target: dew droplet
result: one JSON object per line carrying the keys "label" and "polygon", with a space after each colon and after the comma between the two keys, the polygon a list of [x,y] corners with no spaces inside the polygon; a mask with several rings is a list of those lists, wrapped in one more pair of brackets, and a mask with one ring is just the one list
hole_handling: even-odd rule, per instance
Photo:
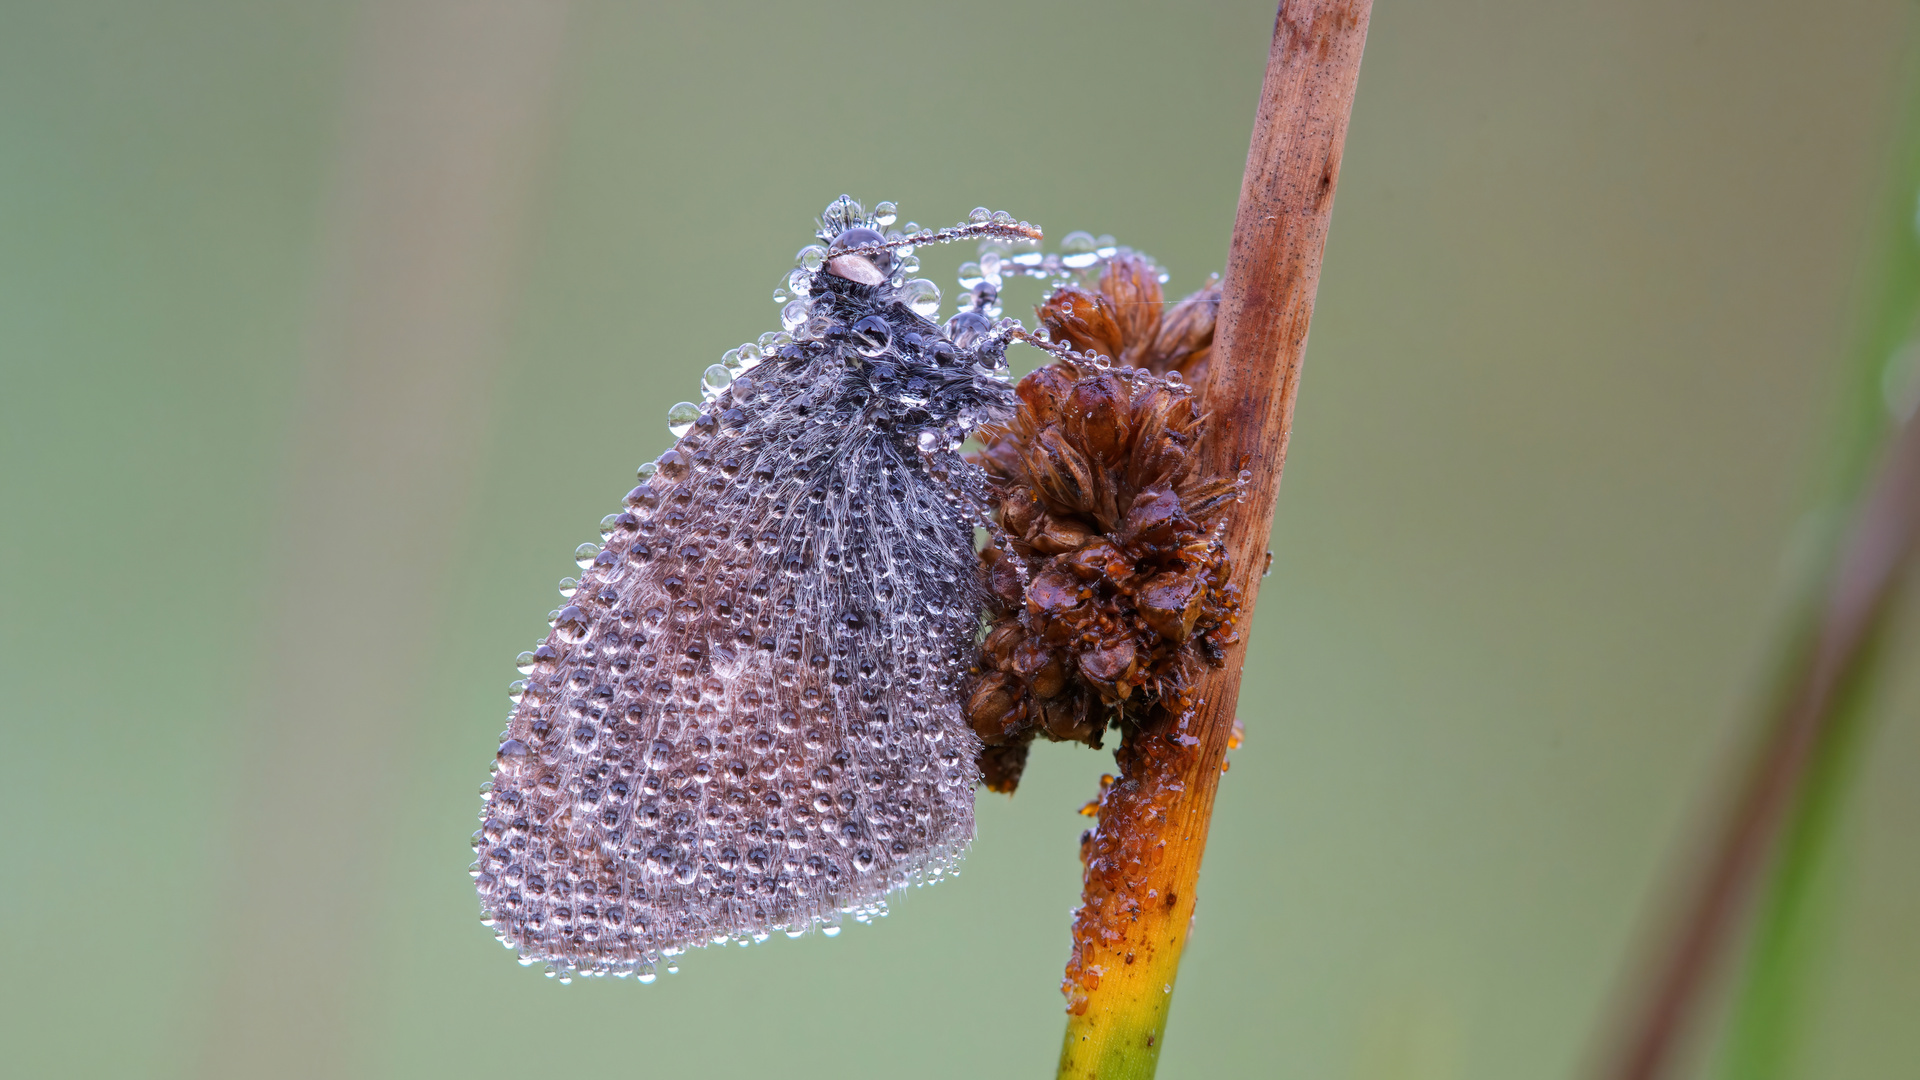
{"label": "dew droplet", "polygon": [[600,544],[589,542],[578,546],[574,554],[574,562],[583,569],[590,567],[602,548]]}
{"label": "dew droplet", "polygon": [[881,316],[867,316],[854,324],[851,328],[857,351],[868,357],[877,357],[884,353],[891,344],[892,330],[890,324]]}
{"label": "dew droplet", "polygon": [[881,201],[874,206],[872,219],[877,225],[883,228],[890,226],[897,220],[897,207],[892,201]]}
{"label": "dew droplet", "polygon": [[732,382],[733,374],[729,368],[721,364],[715,364],[708,367],[702,376],[702,392],[705,399],[710,401],[720,396]]}
{"label": "dew droplet", "polygon": [[941,296],[939,287],[933,281],[923,278],[917,278],[906,282],[903,293],[903,299],[914,312],[924,318],[933,319],[937,314],[940,306]]}
{"label": "dew droplet", "polygon": [[523,651],[516,659],[516,670],[523,675],[531,674],[537,659],[532,651]]}
{"label": "dew droplet", "polygon": [[970,311],[962,311],[951,317],[945,325],[945,332],[949,340],[962,349],[969,348],[991,329],[986,317]]}
{"label": "dew droplet", "polygon": [[667,413],[668,426],[671,434],[677,439],[686,435],[692,428],[694,423],[700,416],[700,409],[692,403],[683,401],[672,406]]}
{"label": "dew droplet", "polygon": [[[570,576],[561,579],[558,585],[558,591],[561,596],[571,598],[578,589],[578,580]],[[590,557],[587,566],[592,563]]]}
{"label": "dew droplet", "polygon": [[796,257],[799,267],[810,273],[819,271],[824,264],[827,254],[826,248],[817,244],[802,247]]}
{"label": "dew droplet", "polygon": [[989,223],[993,218],[993,212],[985,207],[976,207],[969,213],[968,218],[969,223],[978,225]]}

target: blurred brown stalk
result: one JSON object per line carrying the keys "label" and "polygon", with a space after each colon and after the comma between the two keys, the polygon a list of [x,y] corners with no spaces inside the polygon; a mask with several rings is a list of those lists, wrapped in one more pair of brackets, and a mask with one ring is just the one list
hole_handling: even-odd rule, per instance
{"label": "blurred brown stalk", "polygon": [[1848,691],[1865,675],[1873,641],[1920,535],[1920,420],[1910,417],[1893,437],[1867,494],[1860,500],[1821,599],[1815,627],[1790,660],[1791,668],[1751,761],[1727,806],[1706,856],[1644,980],[1628,1003],[1628,1019],[1597,1075],[1606,1080],[1651,1080],[1668,1075],[1695,1019],[1717,961],[1740,926],[1754,888],[1802,794],[1810,767],[1839,732]]}

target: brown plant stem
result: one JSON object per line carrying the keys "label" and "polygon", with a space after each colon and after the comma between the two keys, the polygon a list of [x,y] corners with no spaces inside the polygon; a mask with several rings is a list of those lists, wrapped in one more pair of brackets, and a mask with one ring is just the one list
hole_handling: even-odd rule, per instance
{"label": "brown plant stem", "polygon": [[1240,197],[1205,396],[1214,431],[1202,453],[1208,474],[1231,476],[1246,469],[1244,499],[1230,513],[1226,531],[1236,585],[1243,594],[1242,643],[1195,684],[1178,711],[1164,710],[1124,734],[1116,759],[1122,775],[1101,794],[1097,825],[1082,844],[1087,876],[1068,970],[1069,1020],[1058,1073],[1063,1077],[1150,1077],[1156,1066],[1177,966],[1193,917],[1196,884],[1215,796],[1236,714],[1246,638],[1262,573],[1337,180],[1370,14],[1370,0],[1287,0],[1279,7]]}
{"label": "brown plant stem", "polygon": [[1820,605],[1814,630],[1792,660],[1794,665],[1754,755],[1719,826],[1701,874],[1687,896],[1681,917],[1657,954],[1656,963],[1617,1044],[1598,1075],[1608,1080],[1651,1080],[1667,1074],[1695,1015],[1715,962],[1741,918],[1754,885],[1801,790],[1809,768],[1840,729],[1837,720],[1848,693],[1863,673],[1863,660],[1920,535],[1920,418],[1910,418],[1896,433],[1867,492],[1858,505]]}

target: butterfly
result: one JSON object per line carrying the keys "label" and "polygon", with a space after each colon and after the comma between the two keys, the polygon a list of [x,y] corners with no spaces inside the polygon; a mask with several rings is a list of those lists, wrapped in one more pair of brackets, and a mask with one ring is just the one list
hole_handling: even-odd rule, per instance
{"label": "butterfly", "polygon": [[844,195],[829,206],[790,278],[782,330],[708,370],[704,403],[677,405],[668,418],[676,439],[603,525],[604,544],[577,553],[582,570],[542,645],[520,657],[521,681],[485,794],[473,871],[486,922],[525,965],[547,961],[550,974],[652,977],[688,947],[837,928],[844,914],[870,919],[890,891],[943,876],[971,839],[979,741],[961,714],[961,697],[987,598],[973,539],[986,502],[985,475],[958,452],[970,432],[1014,413],[1005,350],[1026,333],[998,310],[997,280],[976,282],[961,311],[937,324],[938,288],[911,274],[915,246],[963,239],[1038,240],[1037,228],[981,209],[952,229],[885,232],[896,217],[890,202],[869,212]]}

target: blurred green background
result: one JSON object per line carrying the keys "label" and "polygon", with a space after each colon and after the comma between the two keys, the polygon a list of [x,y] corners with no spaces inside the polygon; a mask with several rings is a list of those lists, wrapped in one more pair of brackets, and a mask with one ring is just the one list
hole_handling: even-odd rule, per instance
{"label": "blurred green background", "polygon": [[[660,984],[550,983],[491,943],[463,867],[516,653],[536,640],[572,553],[668,439],[662,414],[724,350],[777,325],[770,294],[831,196],[898,200],[905,218],[946,225],[982,203],[1047,227],[1112,233],[1164,262],[1179,296],[1222,266],[1273,14],[1270,4],[699,4],[8,0],[0,5],[0,663],[6,782],[0,784],[0,1072],[13,1076],[1045,1076],[1053,1070],[1082,805],[1108,761],[1079,747],[1041,746],[1017,798],[981,797],[978,840],[958,880],[902,898],[889,919],[839,936],[697,952]],[[1225,781],[1160,1075],[1431,1080],[1570,1076],[1581,1062],[1756,703],[1850,371],[1845,361],[1887,200],[1908,83],[1916,14],[1908,2],[1381,2],[1366,53],[1242,710],[1249,736]],[[1846,802],[1830,933],[1792,1075],[1836,1080],[1920,1074],[1920,623],[1910,613],[1892,637],[1864,774]],[[964,252],[929,257],[944,287]]]}

